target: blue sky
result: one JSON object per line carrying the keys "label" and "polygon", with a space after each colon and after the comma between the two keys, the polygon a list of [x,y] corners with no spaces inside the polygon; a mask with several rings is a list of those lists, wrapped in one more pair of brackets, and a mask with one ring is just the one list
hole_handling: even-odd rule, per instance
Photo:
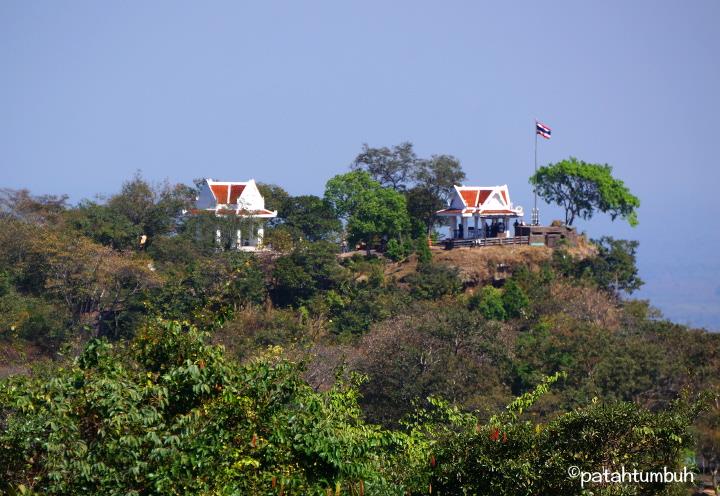
{"label": "blue sky", "polygon": [[[344,2],[135,1],[119,2],[4,0],[0,6],[0,187],[28,188],[35,193],[68,193],[74,201],[113,192],[139,168],[148,179],[189,183],[195,177],[275,182],[294,194],[320,194],[328,177],[345,171],[364,141],[376,147],[411,140],[422,157],[445,152],[461,159],[470,184],[509,184],[514,202],[530,209],[533,200],[527,181],[533,165],[533,120],[538,117],[553,128],[553,140],[540,143],[540,163],[576,156],[586,161],[609,163],[642,202],[639,228],[599,218],[577,224],[592,236],[609,235],[640,240],[640,274],[648,283],[638,296],[651,299],[670,319],[720,330],[720,216],[718,212],[720,104],[720,1],[492,2],[366,1]],[[560,211],[542,204],[541,220],[560,218]]]}

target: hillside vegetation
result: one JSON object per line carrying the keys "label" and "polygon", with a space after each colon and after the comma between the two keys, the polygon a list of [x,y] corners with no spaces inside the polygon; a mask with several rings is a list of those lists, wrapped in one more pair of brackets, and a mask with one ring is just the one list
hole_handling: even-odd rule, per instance
{"label": "hillside vegetation", "polygon": [[[568,477],[568,467],[655,470],[698,464],[698,470],[713,470],[720,455],[720,336],[668,322],[647,302],[629,297],[641,284],[635,262],[636,242],[604,238],[576,248],[494,247],[445,251],[428,248],[426,238],[403,232],[382,256],[339,256],[338,222],[309,223],[307,209],[326,208],[320,199],[288,202],[280,190],[265,186],[266,199],[296,205],[267,230],[275,252],[253,254],[217,249],[212,234],[222,219],[181,216],[193,190],[180,186],[153,188],[138,177],[105,202],[68,206],[63,199],[16,192],[5,194],[0,225],[0,429],[0,492],[15,494],[352,494],[356,495],[585,494],[578,480]],[[592,494],[687,494],[682,484],[640,483],[592,486]],[[148,233],[148,243],[138,245],[139,235]]]}
{"label": "hillside vegetation", "polygon": [[[512,245],[488,246],[481,249],[464,247],[447,250],[435,245],[431,248],[433,259],[435,263],[455,268],[458,272],[459,277],[465,287],[470,287],[504,280],[521,268],[533,271],[538,271],[552,260],[555,251],[545,246]],[[385,267],[385,275],[400,280],[417,269],[417,257],[409,256],[395,263],[388,263]],[[576,245],[566,247],[563,253],[576,260],[589,259],[597,254],[597,248],[582,236]]]}

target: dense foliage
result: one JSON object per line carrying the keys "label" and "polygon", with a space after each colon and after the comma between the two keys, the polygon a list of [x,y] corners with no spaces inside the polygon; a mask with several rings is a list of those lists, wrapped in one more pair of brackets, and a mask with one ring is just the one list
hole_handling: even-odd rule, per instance
{"label": "dense foliage", "polygon": [[[567,477],[565,468],[571,464],[585,467],[630,465],[645,470],[678,465],[681,452],[690,445],[687,429],[698,408],[685,400],[659,415],[629,404],[593,404],[542,424],[521,416],[559,375],[512,402],[506,411],[485,421],[434,399],[430,410],[417,410],[402,430],[389,430],[363,421],[355,384],[341,380],[325,392],[317,393],[302,380],[298,366],[267,354],[243,365],[227,359],[221,347],[205,345],[203,334],[178,322],[157,321],[146,325],[132,342],[129,352],[115,351],[107,342],[93,340],[72,364],[48,377],[19,377],[6,381],[0,395],[0,458],[0,490],[39,494],[356,494],[396,495],[433,493],[440,494],[513,494],[518,490],[529,494],[570,493],[577,490],[577,482]],[[636,484],[625,494],[660,494],[664,486]]]}
{"label": "dense foliage", "polygon": [[[186,186],[150,185],[137,176],[107,200],[68,206],[65,197],[36,197],[27,192],[4,191],[0,198],[0,469],[0,492],[50,494],[582,494],[579,482],[566,475],[569,464],[585,469],[681,467],[694,461],[706,472],[720,465],[720,335],[669,323],[646,302],[627,298],[642,285],[636,266],[637,242],[604,237],[583,249],[497,248],[500,257],[468,258],[492,249],[454,250],[451,256],[427,245],[432,216],[414,226],[408,212],[447,190],[439,187],[426,196],[436,177],[459,172],[452,157],[412,158],[408,147],[377,154],[371,148],[353,171],[330,180],[324,197],[293,197],[276,185],[260,185],[270,208],[283,212],[284,217],[265,226],[274,251],[248,254],[217,245],[216,232],[243,228],[241,219],[182,215],[193,191]],[[593,494],[669,494],[683,489],[673,485],[592,486]],[[342,253],[344,231],[378,251]]]}
{"label": "dense foliage", "polygon": [[571,226],[576,218],[590,219],[596,211],[609,214],[614,221],[617,216],[627,220],[632,227],[638,224],[636,211],[640,205],[639,199],[631,193],[622,181],[612,176],[612,169],[609,165],[591,164],[572,157],[557,163],[541,167],[530,179],[530,183],[534,186],[539,196],[549,203],[555,203],[565,209],[565,223]]}
{"label": "dense foliage", "polygon": [[356,171],[365,171],[381,185],[405,194],[413,234],[417,237],[430,233],[437,220],[435,213],[446,205],[454,186],[464,183],[465,174],[458,159],[449,155],[434,155],[429,159],[418,158],[411,143],[405,142],[390,148],[385,147],[373,148],[364,143],[362,152],[358,155],[351,167]]}

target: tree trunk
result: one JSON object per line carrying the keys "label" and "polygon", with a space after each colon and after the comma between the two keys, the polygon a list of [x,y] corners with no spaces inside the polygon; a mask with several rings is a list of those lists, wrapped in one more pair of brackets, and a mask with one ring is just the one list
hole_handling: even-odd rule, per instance
{"label": "tree trunk", "polygon": [[566,210],[566,222],[565,222],[567,226],[572,226],[575,216],[575,212],[571,210]]}

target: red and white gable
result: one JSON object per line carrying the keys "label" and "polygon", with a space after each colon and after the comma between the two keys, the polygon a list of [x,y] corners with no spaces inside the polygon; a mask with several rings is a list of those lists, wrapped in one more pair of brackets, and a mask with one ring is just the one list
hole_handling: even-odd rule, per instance
{"label": "red and white gable", "polygon": [[207,178],[200,188],[199,194],[196,200],[196,211],[213,211],[218,214],[225,215],[232,214],[246,217],[267,218],[275,218],[278,212],[265,209],[264,199],[253,179],[246,182],[233,182],[215,181]]}
{"label": "red and white gable", "polygon": [[438,211],[436,215],[445,216],[471,216],[478,215],[484,217],[490,217],[494,216],[505,217],[519,217],[524,215],[522,207],[515,207],[510,200],[509,190],[507,185],[502,185],[498,186],[487,187],[471,186],[455,186],[453,194],[448,208]]}

